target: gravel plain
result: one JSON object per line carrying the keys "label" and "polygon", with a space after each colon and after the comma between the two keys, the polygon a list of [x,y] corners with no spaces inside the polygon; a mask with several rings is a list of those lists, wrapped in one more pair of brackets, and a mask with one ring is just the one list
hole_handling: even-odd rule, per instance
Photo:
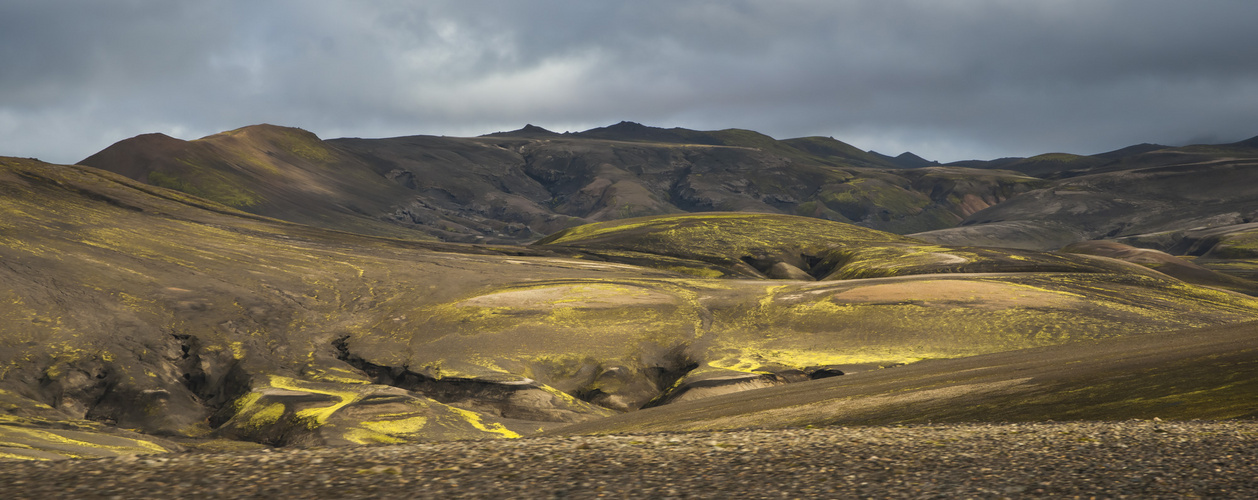
{"label": "gravel plain", "polygon": [[1258,421],[1180,422],[1144,421],[846,427],[627,435],[554,437],[351,448],[282,449],[227,453],[188,453],[49,462],[0,462],[0,498],[773,498],[1258,498]]}

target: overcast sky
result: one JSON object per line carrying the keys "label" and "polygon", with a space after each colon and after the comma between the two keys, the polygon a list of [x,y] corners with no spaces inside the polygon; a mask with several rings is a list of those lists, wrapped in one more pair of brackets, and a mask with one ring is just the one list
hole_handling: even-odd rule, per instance
{"label": "overcast sky", "polygon": [[701,129],[748,128],[779,138],[822,135],[892,155],[908,150],[935,160],[986,159],[1061,151],[1092,154],[1142,142],[1170,144],[1231,142],[1258,135],[1258,2],[1247,0],[891,0],[373,1],[0,0],[0,154],[70,164],[126,137],[157,131],[187,140],[256,123],[298,126],[324,137],[385,137],[420,134],[472,136],[534,124],[558,131],[577,131],[627,120],[654,126]]}

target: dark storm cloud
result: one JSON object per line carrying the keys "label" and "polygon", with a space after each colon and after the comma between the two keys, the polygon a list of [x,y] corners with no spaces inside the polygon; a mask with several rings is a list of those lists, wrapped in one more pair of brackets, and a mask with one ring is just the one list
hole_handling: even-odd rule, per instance
{"label": "dark storm cloud", "polygon": [[489,1],[357,2],[307,1],[227,2],[6,0],[0,4],[0,153],[71,163],[125,137],[156,130],[187,139],[262,121],[304,127],[326,137],[420,134],[475,135],[532,123],[560,130],[584,129],[627,119],[662,126],[753,128],[779,138],[825,134],[891,155],[906,150],[944,160],[1064,151],[1093,153],[1141,142],[1230,141],[1258,135],[1258,63],[1258,3],[1243,1],[872,1]]}

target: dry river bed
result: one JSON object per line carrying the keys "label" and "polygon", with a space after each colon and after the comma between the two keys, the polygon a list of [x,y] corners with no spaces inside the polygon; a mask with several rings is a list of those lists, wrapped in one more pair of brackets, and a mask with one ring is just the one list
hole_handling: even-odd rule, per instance
{"label": "dry river bed", "polygon": [[286,449],[213,454],[196,453],[50,462],[0,462],[0,497],[7,498],[517,498],[1064,498],[1258,498],[1258,421],[1170,422],[1146,421],[853,427],[634,435],[557,437],[352,448]]}

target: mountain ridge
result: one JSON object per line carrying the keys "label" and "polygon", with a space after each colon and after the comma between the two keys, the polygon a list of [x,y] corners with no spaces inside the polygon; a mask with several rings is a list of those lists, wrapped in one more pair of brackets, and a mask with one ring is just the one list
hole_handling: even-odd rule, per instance
{"label": "mountain ridge", "polygon": [[118,172],[140,181],[178,189],[261,214],[314,225],[395,237],[468,242],[527,242],[571,225],[633,216],[698,211],[735,210],[805,215],[904,232],[951,227],[979,206],[995,204],[1035,184],[1012,173],[994,171],[960,184],[948,170],[913,172],[888,169],[894,166],[837,140],[816,137],[778,141],[763,134],[736,129],[709,132],[654,128],[624,121],[616,125],[573,134],[558,134],[535,126],[473,138],[415,136],[380,139],[321,139],[303,130],[270,125],[250,126],[190,141],[142,136],[124,140],[79,163]]}
{"label": "mountain ridge", "polygon": [[[639,216],[730,210],[801,215],[963,244],[1015,246],[1045,250],[1089,239],[1116,237],[1135,245],[1178,253],[1180,236],[1160,239],[1143,234],[1247,223],[1242,198],[1231,208],[1194,209],[1198,215],[1167,220],[1140,231],[1128,218],[1158,212],[1167,188],[1148,192],[1148,201],[1113,203],[1143,188],[1114,182],[1144,175],[1141,186],[1181,170],[1223,171],[1226,164],[1244,165],[1258,138],[1229,144],[1170,147],[1145,143],[1094,155],[1054,154],[932,165],[909,153],[891,159],[824,136],[780,140],[748,130],[697,131],[624,122],[581,132],[559,134],[534,125],[473,138],[415,136],[380,139],[322,139],[304,130],[263,124],[186,141],[152,133],[121,141],[79,163],[107,168],[143,182],[182,190],[262,215],[331,228],[406,239],[490,243],[525,243],[574,225]],[[1045,209],[1068,205],[1091,214],[1082,218],[1046,214]],[[1227,185],[1196,182],[1203,194],[1248,182],[1238,178]],[[1240,214],[1228,220],[1218,219],[1229,212]]]}

